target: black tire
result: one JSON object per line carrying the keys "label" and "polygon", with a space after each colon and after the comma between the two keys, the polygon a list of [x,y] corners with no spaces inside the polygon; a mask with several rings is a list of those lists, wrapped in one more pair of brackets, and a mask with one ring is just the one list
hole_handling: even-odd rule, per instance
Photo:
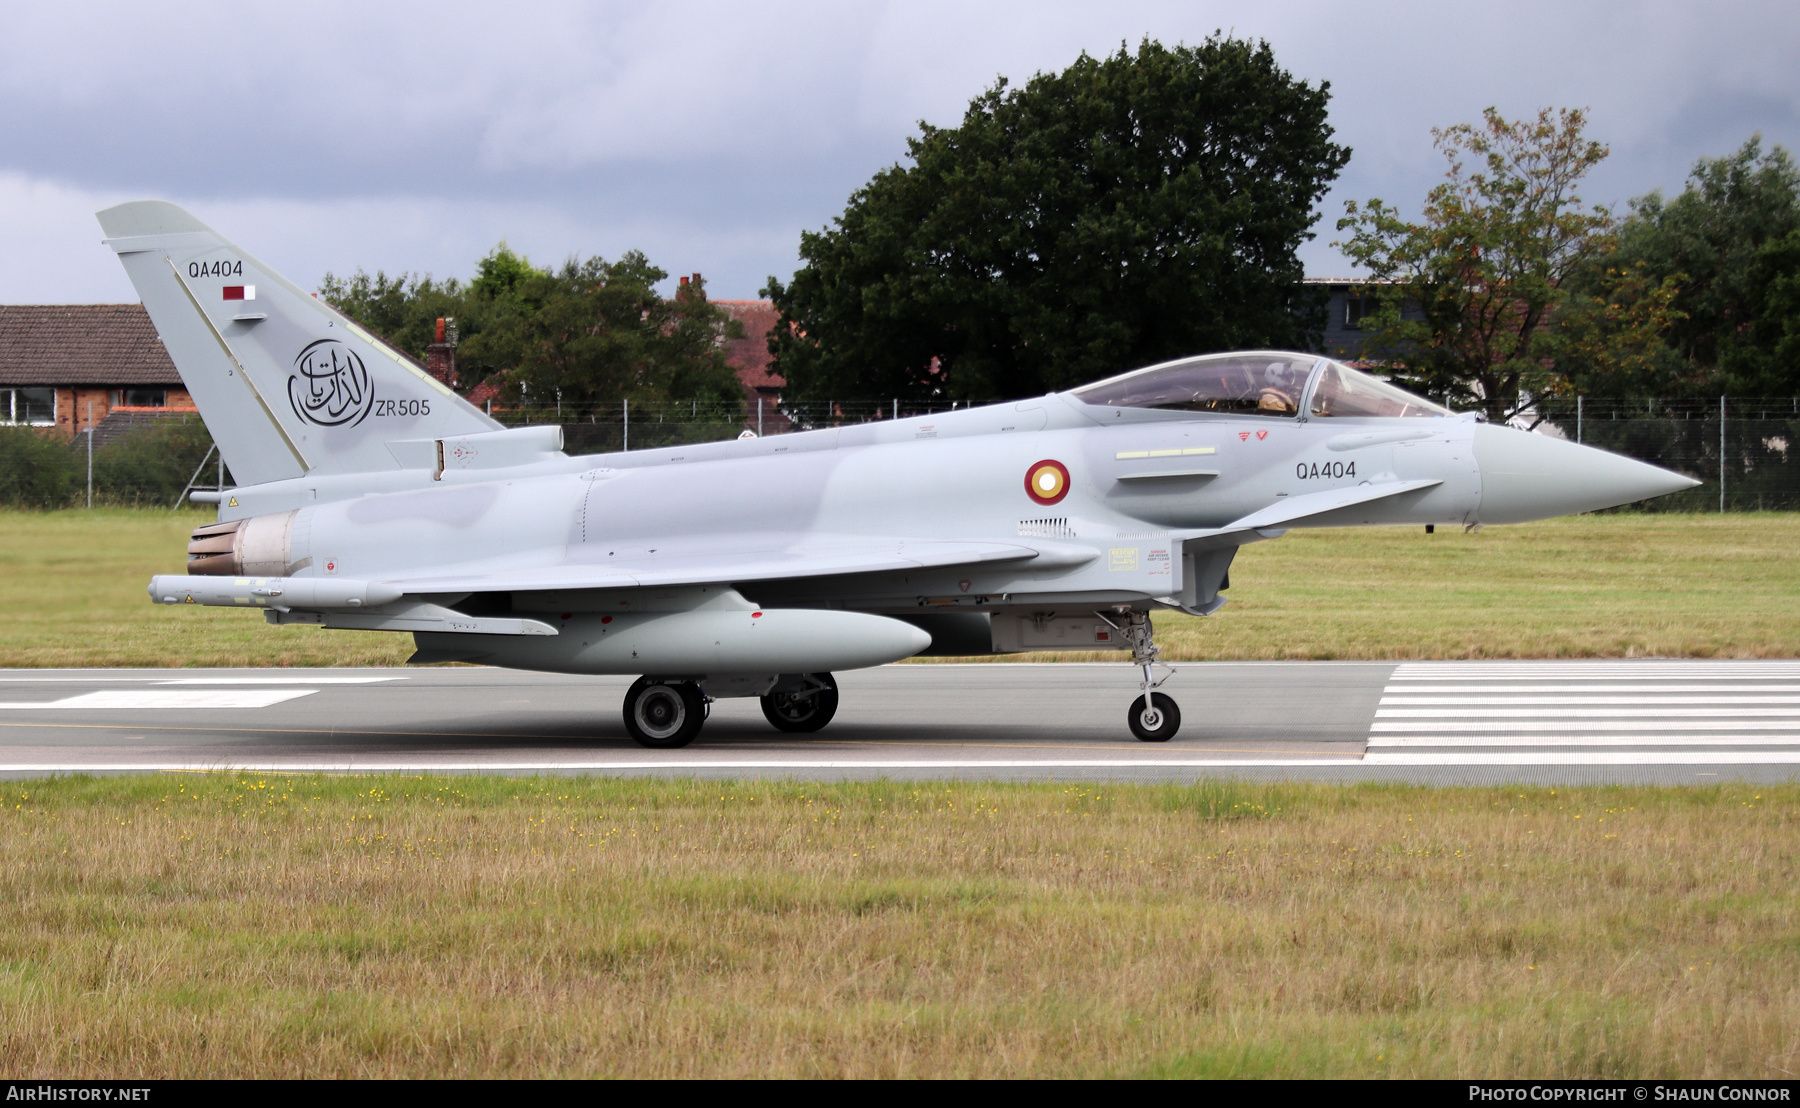
{"label": "black tire", "polygon": [[806,675],[824,685],[822,689],[802,694],[775,692],[760,697],[761,708],[768,721],[779,730],[791,733],[810,733],[819,731],[831,721],[838,707],[839,695],[835,680],[829,672]]}
{"label": "black tire", "polygon": [[1128,716],[1128,724],[1135,737],[1144,742],[1167,742],[1179,731],[1181,719],[1179,709],[1171,697],[1160,693],[1150,693],[1148,706],[1145,697],[1141,696],[1132,703]]}
{"label": "black tire", "polygon": [[694,683],[641,677],[627,690],[623,706],[624,724],[631,737],[642,746],[654,749],[670,749],[684,747],[692,742],[699,732],[707,714],[705,697]]}

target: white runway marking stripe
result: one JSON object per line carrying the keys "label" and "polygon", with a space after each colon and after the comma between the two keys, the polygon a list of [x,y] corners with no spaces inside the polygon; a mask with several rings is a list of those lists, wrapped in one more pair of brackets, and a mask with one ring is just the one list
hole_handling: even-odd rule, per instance
{"label": "white runway marking stripe", "polygon": [[1800,743],[1800,735],[1786,733],[1754,735],[1686,734],[1514,734],[1486,735],[1477,740],[1433,734],[1371,736],[1367,744],[1368,749],[1465,747],[1504,748],[1568,747],[1699,746],[1792,747]]}
{"label": "white runway marking stripe", "polygon": [[1800,663],[1785,661],[1706,662],[1702,663],[1646,661],[1642,662],[1559,662],[1402,663],[1395,668],[1389,682],[1458,680],[1497,681],[1554,679],[1559,681],[1700,679],[1705,680],[1760,679],[1800,679]]}
{"label": "white runway marking stripe", "polygon": [[1385,706],[1512,705],[1617,705],[1624,706],[1647,705],[1717,705],[1800,704],[1800,696],[1656,696],[1634,697],[1596,696],[1515,696],[1450,697],[1432,696],[1384,696],[1380,703]]}
{"label": "white runway marking stripe", "polygon": [[1369,766],[1465,766],[1488,765],[1523,766],[1616,765],[1719,765],[1800,764],[1800,751],[1779,750],[1763,752],[1718,751],[1690,752],[1572,752],[1568,753],[1443,751],[1423,752],[1371,752],[1362,763]]}
{"label": "white runway marking stripe", "polygon": [[1497,733],[1510,731],[1555,732],[1613,731],[1747,730],[1791,732],[1800,743],[1800,721],[1743,719],[1725,720],[1684,720],[1662,723],[1652,720],[1621,720],[1608,719],[1583,721],[1485,720],[1455,721],[1377,721],[1371,725],[1371,732]]}
{"label": "white runway marking stripe", "polygon": [[54,701],[38,702],[0,702],[0,710],[51,710],[74,709],[103,710],[142,710],[210,708],[260,708],[312,694],[318,690],[286,688],[247,690],[153,689],[103,690]]}
{"label": "white runway marking stripe", "polygon": [[345,677],[272,676],[268,677],[202,677],[159,680],[154,683],[161,685],[269,685],[292,684],[317,685],[356,685],[408,680],[406,676]]}
{"label": "white runway marking stripe", "polygon": [[1654,694],[1702,692],[1713,693],[1737,693],[1800,692],[1800,684],[1746,684],[1710,682],[1698,684],[1676,684],[1657,686],[1628,684],[1606,685],[1581,684],[1515,685],[1511,684],[1429,685],[1408,686],[1389,683],[1383,693],[1392,696],[1419,695],[1439,696],[1450,693],[1511,694],[1538,693],[1563,693],[1577,695],[1617,692]]}
{"label": "white runway marking stripe", "polygon": [[1408,663],[1395,667],[1371,722],[1366,758],[1374,765],[1399,757],[1419,759],[1411,764],[1627,764],[1720,762],[1790,764],[1800,760],[1800,696],[1770,695],[1800,691],[1779,679],[1800,676],[1800,665],[1790,662],[1685,663],[1648,661],[1592,663]]}
{"label": "white runway marking stripe", "polygon": [[1673,707],[1661,708],[1652,706],[1641,708],[1463,708],[1377,708],[1377,718],[1497,719],[1502,718],[1558,718],[1570,720],[1601,719],[1636,717],[1691,717],[1714,718],[1738,717],[1793,718],[1800,727],[1800,708],[1765,707],[1761,708],[1697,708]]}

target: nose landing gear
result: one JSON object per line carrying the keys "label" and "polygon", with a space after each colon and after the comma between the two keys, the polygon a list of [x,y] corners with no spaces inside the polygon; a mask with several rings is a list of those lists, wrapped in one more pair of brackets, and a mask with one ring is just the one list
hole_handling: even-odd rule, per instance
{"label": "nose landing gear", "polygon": [[[1113,626],[1122,632],[1131,646],[1134,664],[1142,668],[1141,693],[1128,710],[1128,726],[1135,737],[1144,742],[1167,742],[1179,731],[1181,718],[1179,708],[1172,698],[1155,690],[1175,672],[1170,666],[1159,661],[1160,649],[1155,645],[1153,629],[1147,613],[1138,611],[1119,613],[1123,620],[1122,624],[1102,615]],[[1154,677],[1154,667],[1160,666],[1167,671],[1161,678]]]}
{"label": "nose landing gear", "polygon": [[1158,692],[1151,692],[1136,699],[1129,710],[1128,724],[1135,737],[1144,742],[1164,742],[1173,737],[1181,725],[1179,708],[1171,697]]}

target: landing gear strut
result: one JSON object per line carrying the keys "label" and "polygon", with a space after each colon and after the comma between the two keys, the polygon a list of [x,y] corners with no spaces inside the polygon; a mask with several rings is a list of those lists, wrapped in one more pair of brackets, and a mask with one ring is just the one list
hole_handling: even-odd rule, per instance
{"label": "landing gear strut", "polygon": [[[1141,667],[1142,675],[1140,686],[1142,693],[1133,703],[1128,712],[1128,726],[1137,739],[1147,742],[1166,742],[1174,736],[1180,727],[1180,713],[1174,699],[1155,690],[1174,673],[1172,668],[1159,661],[1160,651],[1154,641],[1153,629],[1147,612],[1132,611],[1121,613],[1123,624],[1108,620],[1125,634],[1133,652],[1133,663]],[[1153,667],[1160,665],[1167,671],[1161,678],[1155,678]]]}
{"label": "landing gear strut", "polygon": [[697,736],[708,714],[710,701],[695,682],[662,679],[642,676],[630,686],[624,699],[623,712],[625,727],[635,741],[648,748],[669,749],[687,746]]}
{"label": "landing gear strut", "polygon": [[[797,681],[784,680],[778,687],[760,698],[763,713],[770,723],[781,731],[792,733],[811,733],[822,729],[833,717],[838,706],[838,688],[830,673],[805,674]],[[800,687],[785,688],[790,683]]]}

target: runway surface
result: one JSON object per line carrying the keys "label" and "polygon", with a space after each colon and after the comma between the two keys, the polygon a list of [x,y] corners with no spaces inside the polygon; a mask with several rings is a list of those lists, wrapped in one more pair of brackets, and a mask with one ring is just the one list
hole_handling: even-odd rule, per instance
{"label": "runway surface", "polygon": [[1454,783],[1679,783],[1800,779],[1800,662],[1609,662],[1355,663],[1187,663],[1164,688],[1183,708],[1183,729],[1169,744],[1137,743],[1125,728],[1125,708],[1137,694],[1135,670],[1120,664],[897,665],[840,674],[841,704],[836,720],[816,737],[785,736],[766,724],[755,700],[720,700],[696,744],[679,751],[645,751],[625,736],[619,709],[628,678],[582,678],[467,667],[400,670],[0,670],[0,776],[234,768],[259,771],[580,773],[839,778],[1189,781],[1201,775]]}

